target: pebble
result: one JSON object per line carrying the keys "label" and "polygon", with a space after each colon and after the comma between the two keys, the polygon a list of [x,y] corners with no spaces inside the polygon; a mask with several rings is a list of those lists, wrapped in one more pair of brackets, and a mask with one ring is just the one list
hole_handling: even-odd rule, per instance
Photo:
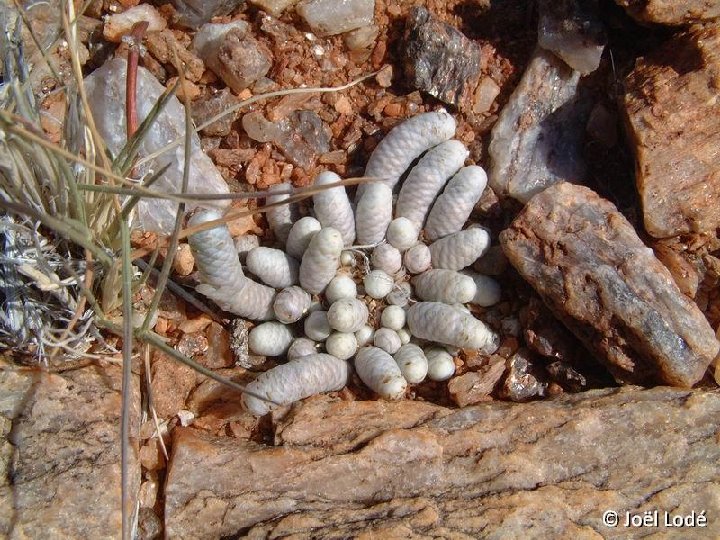
{"label": "pebble", "polygon": [[599,66],[606,39],[603,25],[598,13],[596,3],[588,2],[559,2],[555,0],[539,0],[538,5],[539,16],[538,29],[538,44],[545,49],[552,52],[564,61],[571,68],[583,74],[588,74],[596,70]]}
{"label": "pebble", "polygon": [[371,25],[373,21],[375,3],[374,0],[303,0],[296,7],[297,12],[311,28],[314,33],[325,36],[338,34]]}
{"label": "pebble", "polygon": [[542,397],[547,387],[547,383],[541,383],[532,371],[532,365],[530,361],[530,352],[526,349],[521,349],[510,358],[508,362],[508,373],[501,390],[501,395],[505,398],[513,401],[520,402],[526,401],[534,397]]}
{"label": "pebble", "polygon": [[[241,102],[227,87],[217,93],[204,99],[195,100],[192,104],[191,110],[193,119],[196,125],[204,124],[207,120]],[[208,136],[226,136],[230,134],[232,124],[237,116],[237,111],[226,115],[221,119],[214,122],[208,126],[202,129],[201,134]]]}
{"label": "pebble", "polygon": [[116,43],[120,43],[125,35],[128,35],[135,24],[139,22],[145,21],[149,24],[145,33],[158,32],[166,28],[167,22],[153,6],[146,4],[142,4],[131,8],[123,12],[108,16],[103,27],[103,37],[109,41]]}
{"label": "pebble", "polygon": [[198,54],[209,68],[225,82],[234,92],[239,93],[267,74],[272,65],[272,55],[269,49],[263,44],[250,35],[247,24],[242,21],[236,21],[228,24],[205,24],[195,36],[193,44]]}
{"label": "pebble", "polygon": [[256,5],[264,11],[276,18],[280,17],[284,11],[296,4],[299,0],[249,0],[251,4]]}
{"label": "pebble", "polygon": [[491,394],[505,372],[505,359],[498,356],[492,356],[487,363],[477,371],[469,372],[451,379],[448,383],[448,390],[453,401],[460,407],[465,407],[469,405],[489,400]]}

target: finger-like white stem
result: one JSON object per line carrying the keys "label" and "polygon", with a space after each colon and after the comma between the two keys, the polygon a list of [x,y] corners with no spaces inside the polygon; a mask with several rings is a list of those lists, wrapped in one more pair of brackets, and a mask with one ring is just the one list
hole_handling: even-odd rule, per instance
{"label": "finger-like white stem", "polygon": [[[326,189],[313,195],[313,206],[316,217],[323,227],[333,227],[341,233],[345,246],[351,246],[355,239],[355,220],[351,204],[344,186],[339,186],[332,188]],[[338,182],[342,179],[333,172],[325,171],[316,178],[315,185],[321,186]]]}
{"label": "finger-like white stem", "polygon": [[261,416],[280,405],[288,405],[297,401],[319,393],[341,390],[347,383],[349,368],[347,362],[327,354],[314,354],[295,359],[285,364],[279,365],[260,375],[246,387],[246,391],[242,396],[243,405],[249,412],[257,416]]}
{"label": "finger-like white stem", "polygon": [[412,335],[418,338],[462,348],[478,349],[487,354],[495,352],[499,345],[499,336],[481,321],[449,305],[437,302],[418,302],[410,307],[407,312],[408,325]]}
{"label": "finger-like white stem", "polygon": [[449,178],[458,171],[463,164],[469,152],[461,142],[456,140],[448,140],[431,149],[427,153],[410,172],[403,184],[398,197],[395,210],[396,217],[404,217],[410,220],[418,229],[422,228],[433,202]]}
{"label": "finger-like white stem", "polygon": [[355,359],[355,367],[358,375],[365,385],[384,398],[394,400],[401,399],[404,395],[407,388],[407,383],[394,359],[386,352],[376,347],[363,347],[357,353]]}

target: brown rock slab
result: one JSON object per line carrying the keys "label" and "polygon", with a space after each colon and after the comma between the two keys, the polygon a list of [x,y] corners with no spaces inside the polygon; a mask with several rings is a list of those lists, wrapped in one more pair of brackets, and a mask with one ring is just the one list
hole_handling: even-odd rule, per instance
{"label": "brown rock slab", "polygon": [[639,238],[631,225],[613,204],[601,198],[588,188],[562,182],[533,197],[509,228],[500,234],[501,245],[511,263],[532,286],[551,310],[606,366],[619,382],[691,386],[700,380],[720,347],[713,330],[696,305],[681,293],[669,272]]}
{"label": "brown rock slab", "polygon": [[452,399],[457,405],[461,407],[489,400],[491,393],[505,372],[505,359],[499,356],[495,355],[489,358],[488,362],[480,367],[478,371],[472,371],[459,376],[453,377],[448,383],[448,390]]}
{"label": "brown rock slab", "polygon": [[637,20],[642,22],[672,25],[681,25],[720,18],[720,3],[716,0],[686,0],[682,1],[672,0],[616,0],[617,4],[625,8],[628,14]]}
{"label": "brown rock slab", "polygon": [[[0,415],[3,429],[1,462],[4,467],[0,489],[0,536],[12,538],[112,538],[120,536],[121,524],[120,416],[121,404],[121,369],[115,365],[97,365],[66,372],[61,375],[30,371],[0,371]],[[130,512],[135,508],[135,499],[140,483],[140,469],[136,443],[130,457],[131,498]],[[131,415],[131,432],[136,441],[139,427],[139,390],[134,379]]]}
{"label": "brown rock slab", "polygon": [[716,538],[720,532],[720,505],[720,449],[716,434],[720,428],[720,393],[662,388],[647,390],[632,387],[595,391],[527,404],[491,403],[455,410],[417,402],[336,402],[324,397],[297,405],[275,426],[277,447],[205,434],[191,429],[176,429],[166,491],[166,535],[173,538],[217,538],[222,536],[322,538],[432,538],[525,537],[531,529],[537,537],[626,538],[628,530],[604,526],[601,515],[608,510],[641,514],[647,510],[669,511],[676,515],[705,511],[709,523],[695,533]]}
{"label": "brown rock slab", "polygon": [[437,18],[423,7],[414,7],[410,12],[406,20],[404,53],[404,68],[408,84],[414,88],[424,91],[446,103],[457,106],[462,110],[472,109],[473,95],[480,80],[482,55],[480,47],[455,28]]}
{"label": "brown rock slab", "polygon": [[661,238],[692,232],[714,231],[720,224],[720,169],[717,165],[718,148],[720,144],[720,102],[717,98],[720,87],[720,25],[697,26],[672,40],[650,56],[639,60],[626,81],[625,108],[626,123],[636,158],[636,181],[642,204],[645,228],[650,235]]}

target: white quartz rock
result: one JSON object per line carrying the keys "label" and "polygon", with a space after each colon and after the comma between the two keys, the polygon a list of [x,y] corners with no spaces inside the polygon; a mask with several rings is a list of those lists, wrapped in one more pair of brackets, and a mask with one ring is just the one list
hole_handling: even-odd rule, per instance
{"label": "white quartz rock", "polygon": [[551,53],[539,48],[530,61],[522,78],[493,128],[489,150],[491,161],[489,182],[494,192],[500,196],[509,196],[525,203],[533,196],[551,185],[564,180],[578,181],[584,177],[586,168],[582,159],[583,111],[577,98],[580,75]]}
{"label": "white quartz rock", "polygon": [[[91,110],[98,130],[112,154],[117,155],[126,143],[126,132],[125,115],[117,112],[124,111],[127,64],[126,59],[116,58],[107,62],[87,77],[84,82]],[[183,107],[176,97],[172,97],[168,101],[152,127],[139,146],[139,159],[145,157],[165,147],[168,143],[184,136],[185,128],[185,116]],[[218,194],[228,193],[228,186],[211,160],[202,152],[199,137],[192,133],[191,142],[190,174],[188,188],[189,193],[201,193]],[[182,185],[184,154],[184,144],[179,144],[149,162],[136,166],[136,175],[140,177],[169,165],[162,177],[154,183],[151,189],[161,192],[179,192]],[[177,203],[160,199],[144,199],[137,205],[137,220],[134,226],[144,230],[169,234],[174,226]],[[143,121],[166,88],[145,68],[139,67],[137,74],[137,105],[139,122]],[[227,200],[202,206],[223,208],[227,206]],[[189,211],[200,205],[188,202],[185,209]]]}
{"label": "white quartz rock", "polygon": [[322,35],[334,35],[372,24],[374,13],[375,0],[304,0],[296,6],[297,13],[305,20],[315,33]]}

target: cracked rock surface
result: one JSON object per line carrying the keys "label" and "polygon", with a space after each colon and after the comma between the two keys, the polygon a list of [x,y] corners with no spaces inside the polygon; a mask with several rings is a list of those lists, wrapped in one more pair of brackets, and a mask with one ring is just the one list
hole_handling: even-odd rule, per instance
{"label": "cracked rock surface", "polygon": [[617,4],[625,8],[629,15],[639,21],[649,23],[657,23],[671,25],[680,25],[720,18],[720,4],[713,0],[685,0],[681,2],[674,0],[616,0]]}
{"label": "cracked rock surface", "polygon": [[[275,417],[272,425],[276,447],[213,436],[189,428],[176,430],[166,493],[166,534],[173,538],[211,538],[239,534],[251,537],[310,536],[314,538],[361,537],[432,537],[473,538],[490,534],[500,537],[523,537],[530,529],[543,536],[619,537],[624,531],[602,525],[603,510],[638,513],[663,507],[679,514],[703,508],[709,516],[720,513],[720,447],[715,436],[720,426],[720,394],[713,392],[628,387],[568,395],[555,400],[516,405],[496,402],[455,411],[421,402],[337,402],[323,396],[294,406],[283,418]],[[720,521],[710,519],[703,534],[718,536]]]}
{"label": "cracked rock surface", "polygon": [[[2,426],[0,497],[0,537],[9,538],[116,538],[121,530],[121,486],[120,447],[121,371],[119,366],[91,366],[59,374],[49,374],[36,371],[0,371],[0,419]],[[130,457],[131,512],[135,506],[134,497],[139,487],[140,468],[135,448]],[[135,384],[131,401],[131,433],[136,441],[139,421],[139,392]]]}
{"label": "cracked rock surface", "polygon": [[561,182],[534,197],[508,228],[500,234],[501,245],[511,263],[539,294],[550,309],[607,367],[617,381],[644,384],[666,384],[689,387],[700,380],[720,347],[713,330],[697,306],[681,293],[669,272],[639,238],[631,225],[613,204],[601,198],[589,188]]}
{"label": "cracked rock surface", "polygon": [[642,204],[645,228],[651,236],[662,238],[693,232],[714,231],[720,224],[720,170],[717,166],[718,147],[720,143],[720,102],[717,98],[720,85],[720,25],[709,25],[705,27],[696,26],[690,32],[682,34],[648,57],[640,59],[626,81],[625,109],[626,121],[636,160],[636,181]]}

